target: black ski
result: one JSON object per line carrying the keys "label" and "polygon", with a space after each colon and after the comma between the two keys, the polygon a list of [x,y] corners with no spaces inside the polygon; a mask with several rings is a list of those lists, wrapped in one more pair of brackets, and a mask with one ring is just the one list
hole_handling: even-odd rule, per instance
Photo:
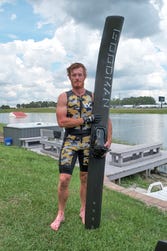
{"label": "black ski", "polygon": [[97,124],[92,124],[91,131],[91,145],[89,162],[88,173],[87,190],[86,205],[85,226],[87,229],[91,229],[98,228],[100,224],[101,214],[102,194],[104,174],[105,162],[105,157],[102,157],[106,151],[104,144],[106,140],[107,126],[108,119],[109,115],[110,102],[111,96],[114,67],[115,58],[118,44],[121,32],[124,19],[122,16],[110,16],[106,18],[106,19],[101,42],[98,58],[95,83],[94,99],[93,114],[98,115],[103,119]]}

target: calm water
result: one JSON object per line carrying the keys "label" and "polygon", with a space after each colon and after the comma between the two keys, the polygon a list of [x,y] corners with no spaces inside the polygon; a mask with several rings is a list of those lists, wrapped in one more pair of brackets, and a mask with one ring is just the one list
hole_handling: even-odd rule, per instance
{"label": "calm water", "polygon": [[146,143],[154,141],[161,141],[163,144],[163,148],[167,149],[167,115],[165,114],[115,114],[111,116],[113,124],[113,137],[121,140],[126,141],[131,144],[135,144]]}
{"label": "calm water", "polygon": [[[167,114],[111,114],[111,116],[113,127],[113,138],[121,140],[131,144],[135,144],[146,143],[154,141],[161,141],[163,144],[163,148],[167,150]],[[18,119],[11,117],[10,118],[8,113],[2,114],[0,112],[0,123],[16,123],[39,122],[47,122],[56,123],[56,117],[54,113],[28,113],[28,116],[26,118]]]}

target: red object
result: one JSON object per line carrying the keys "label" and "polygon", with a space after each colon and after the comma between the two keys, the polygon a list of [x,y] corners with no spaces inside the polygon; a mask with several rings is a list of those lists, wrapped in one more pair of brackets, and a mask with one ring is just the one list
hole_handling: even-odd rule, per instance
{"label": "red object", "polygon": [[10,115],[11,116],[18,118],[22,118],[27,116],[27,114],[23,112],[11,112]]}

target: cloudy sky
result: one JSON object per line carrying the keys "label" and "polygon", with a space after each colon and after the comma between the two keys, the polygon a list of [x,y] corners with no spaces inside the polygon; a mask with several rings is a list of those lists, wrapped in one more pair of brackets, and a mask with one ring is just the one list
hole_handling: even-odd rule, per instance
{"label": "cloudy sky", "polygon": [[165,96],[167,101],[167,0],[87,0],[83,1],[73,0],[63,0],[59,1],[53,0],[0,0],[0,105],[7,104],[14,107],[17,104],[28,103],[32,101],[57,101],[57,98],[60,93],[70,88],[70,83],[66,75],[66,68],[72,63],[78,61],[86,65],[88,72],[88,77],[86,81],[86,88],[93,91],[98,53],[105,20],[106,17],[112,15],[122,15],[125,19],[116,57],[113,84],[112,98],[121,98],[133,96],[152,96],[158,101],[158,96]]}

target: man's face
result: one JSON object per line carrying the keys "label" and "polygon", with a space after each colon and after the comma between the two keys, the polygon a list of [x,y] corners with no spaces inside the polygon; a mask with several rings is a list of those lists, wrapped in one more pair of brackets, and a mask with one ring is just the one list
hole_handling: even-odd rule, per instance
{"label": "man's face", "polygon": [[75,89],[79,89],[84,87],[84,81],[86,77],[84,71],[82,67],[78,67],[80,68],[76,68],[72,70],[70,75],[69,77],[71,81],[72,87]]}

